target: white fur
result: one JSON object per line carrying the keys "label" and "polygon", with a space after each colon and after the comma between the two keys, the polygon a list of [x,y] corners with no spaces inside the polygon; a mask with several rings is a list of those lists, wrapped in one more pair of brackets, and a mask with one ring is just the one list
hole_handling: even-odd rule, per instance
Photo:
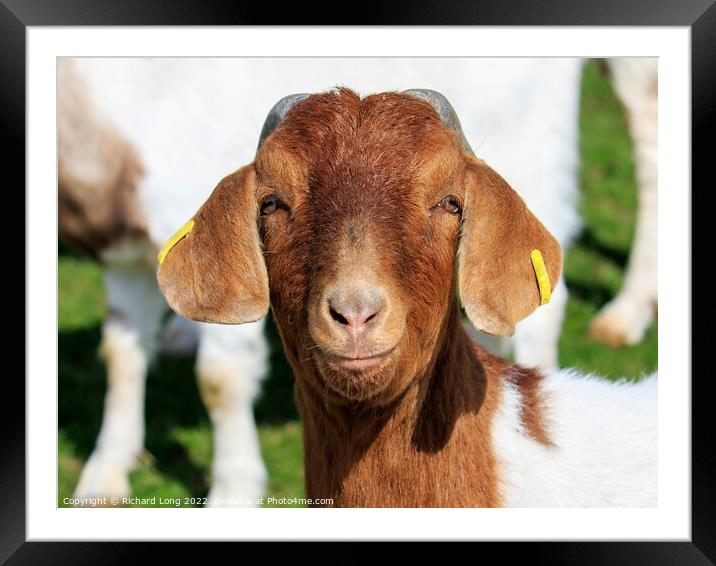
{"label": "white fur", "polygon": [[262,461],[252,409],[252,404],[259,391],[259,382],[266,371],[267,346],[263,333],[263,322],[257,322],[236,326],[202,324],[200,329],[201,339],[197,357],[197,372],[201,394],[213,424],[214,456],[212,471],[212,486],[208,497],[210,506],[253,506],[264,494],[267,475]]}
{"label": "white fur", "polygon": [[657,380],[655,375],[634,384],[625,382],[611,383],[597,377],[580,375],[574,371],[556,370],[547,374],[542,387],[545,399],[547,431],[553,446],[546,446],[531,438],[523,427],[520,416],[521,402],[519,390],[513,386],[505,386],[492,430],[493,445],[498,461],[498,473],[504,505],[511,507],[652,507],[657,505]]}

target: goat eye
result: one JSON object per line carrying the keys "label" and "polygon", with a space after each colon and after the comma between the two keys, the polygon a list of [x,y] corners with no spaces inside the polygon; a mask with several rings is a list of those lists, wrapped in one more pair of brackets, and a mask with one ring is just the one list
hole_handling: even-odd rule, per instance
{"label": "goat eye", "polygon": [[271,214],[275,212],[280,208],[286,208],[285,204],[277,197],[274,194],[265,200],[261,205],[260,210],[261,215],[267,215]]}
{"label": "goat eye", "polygon": [[461,212],[461,208],[459,200],[454,196],[450,195],[443,198],[436,206],[448,212],[452,214],[457,214]]}

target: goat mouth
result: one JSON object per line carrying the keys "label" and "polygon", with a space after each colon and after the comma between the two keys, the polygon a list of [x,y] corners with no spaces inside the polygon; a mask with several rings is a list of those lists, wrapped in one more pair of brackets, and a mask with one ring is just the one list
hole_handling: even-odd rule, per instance
{"label": "goat mouth", "polygon": [[383,364],[395,348],[379,354],[363,357],[349,357],[333,355],[327,356],[325,360],[328,365],[337,368],[359,372],[375,369]]}

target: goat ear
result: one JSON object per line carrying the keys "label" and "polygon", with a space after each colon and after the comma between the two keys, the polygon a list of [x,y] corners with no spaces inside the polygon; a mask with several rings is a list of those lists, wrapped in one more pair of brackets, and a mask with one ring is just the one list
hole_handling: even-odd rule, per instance
{"label": "goat ear", "polygon": [[159,256],[158,283],[172,309],[181,315],[194,320],[216,323],[237,324],[255,321],[266,315],[269,304],[268,278],[262,255],[257,223],[258,206],[256,200],[256,175],[253,165],[248,165],[223,179],[187,226],[170,241]]}
{"label": "goat ear", "polygon": [[[494,335],[513,335],[516,324],[547,300],[560,275],[562,259],[561,248],[556,240],[527,208],[524,202],[505,180],[482,161],[468,157],[466,171],[466,192],[462,231],[458,252],[458,282],[461,299],[470,320],[478,330]],[[536,266],[532,261],[533,250],[539,250],[544,266],[536,259]]]}

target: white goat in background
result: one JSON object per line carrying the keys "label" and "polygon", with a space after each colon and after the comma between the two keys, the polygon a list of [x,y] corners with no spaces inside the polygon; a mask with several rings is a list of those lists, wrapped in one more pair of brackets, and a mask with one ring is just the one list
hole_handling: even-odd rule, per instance
{"label": "white goat in background", "polygon": [[[103,422],[95,450],[84,467],[76,492],[77,496],[128,495],[128,475],[143,447],[144,431],[143,402],[146,370],[158,344],[162,316],[168,309],[155,283],[156,250],[206,199],[214,182],[253,157],[264,117],[275,101],[290,92],[318,92],[343,84],[363,93],[428,87],[449,97],[477,154],[498,169],[565,249],[580,229],[577,211],[578,121],[581,63],[580,59],[283,59],[92,59],[60,60],[58,68],[60,204],[64,194],[78,194],[68,208],[83,220],[75,228],[75,244],[99,207],[98,200],[110,198],[114,211],[131,219],[111,219],[130,228],[109,230],[97,239],[94,254],[104,263],[109,312],[103,327],[102,350],[107,362],[108,384]],[[198,333],[197,371],[201,393],[215,429],[210,504],[252,500],[263,493],[266,478],[251,408],[266,367],[267,350],[261,322],[236,327],[183,322],[173,327]],[[655,60],[637,60],[614,64],[618,92],[630,113],[630,125],[635,141],[642,203],[638,219],[637,236],[624,290],[592,330],[613,343],[631,343],[639,339],[650,322],[656,293],[656,215],[655,150],[655,133],[655,115],[641,99],[651,93],[656,70]],[[546,367],[557,366],[557,344],[567,299],[566,285],[561,278],[551,303],[518,325],[513,341],[517,363]],[[113,197],[101,197],[101,188]]]}

